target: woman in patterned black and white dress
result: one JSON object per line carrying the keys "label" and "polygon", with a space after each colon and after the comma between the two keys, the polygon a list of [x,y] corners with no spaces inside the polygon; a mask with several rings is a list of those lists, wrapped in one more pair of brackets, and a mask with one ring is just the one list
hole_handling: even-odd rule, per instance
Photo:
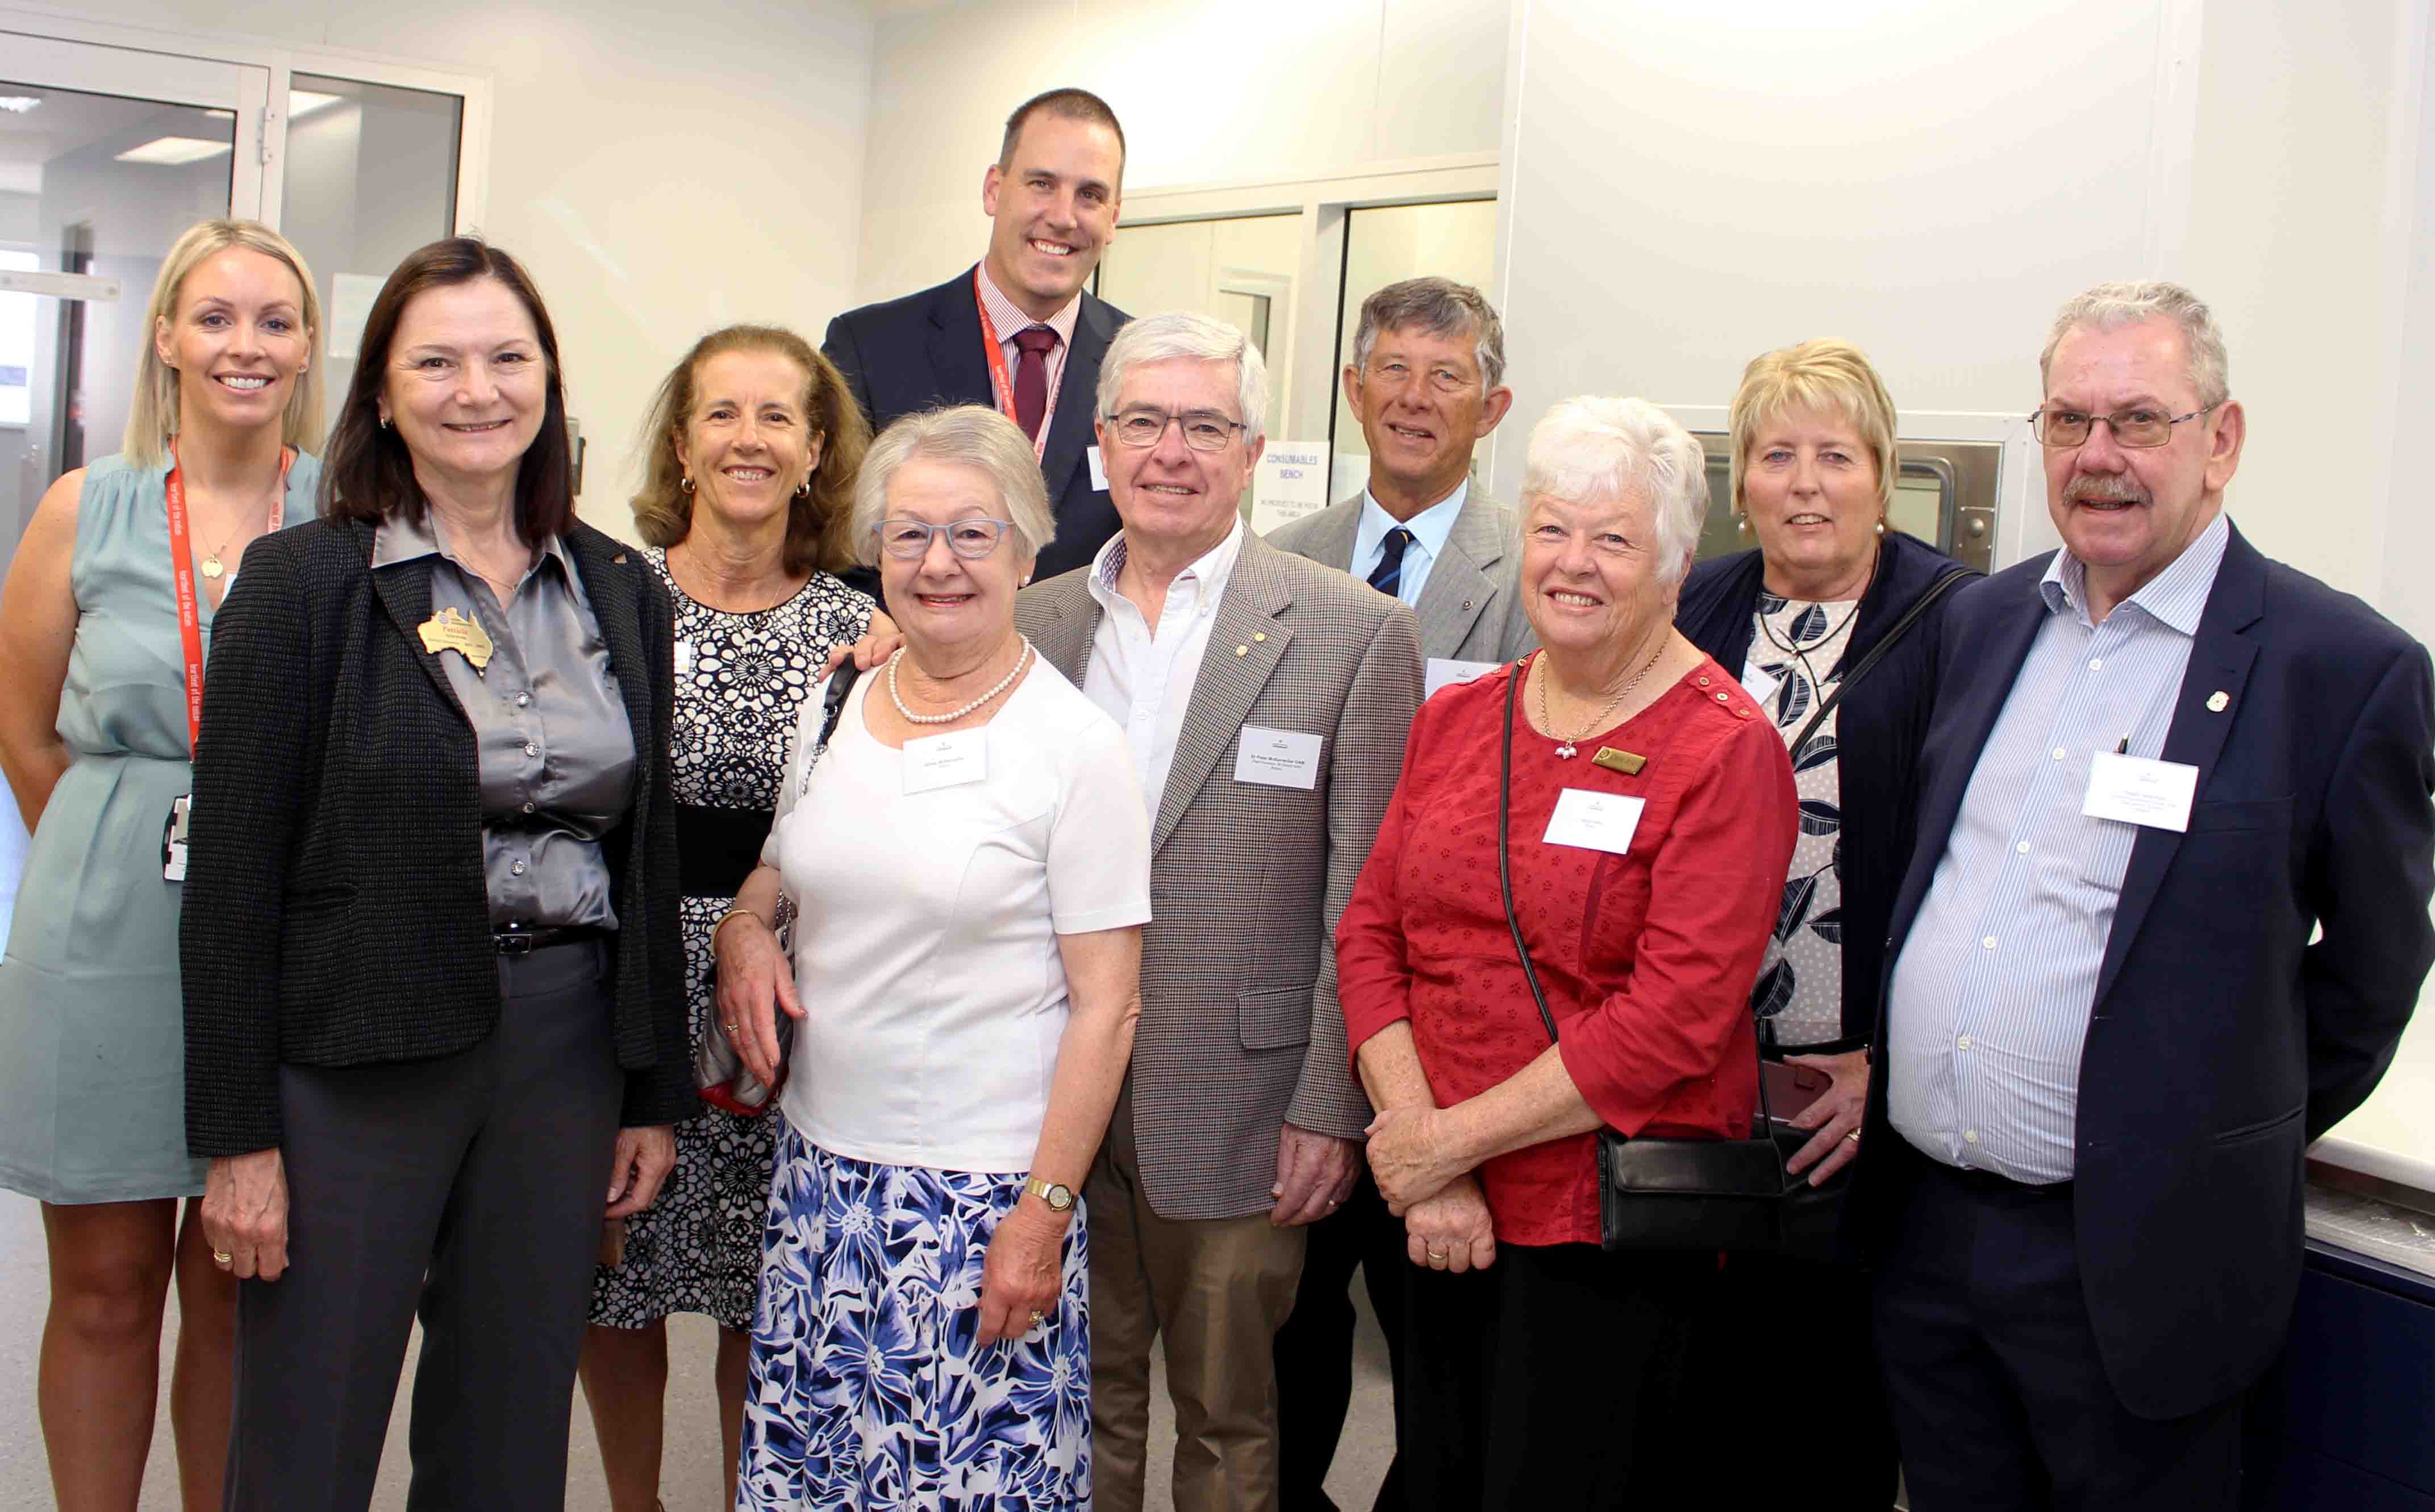
{"label": "woman in patterned black and white dress", "polygon": [[[736,325],[705,336],[662,383],[647,426],[652,459],[634,514],[674,605],[676,701],[671,763],[676,792],[689,1012],[697,1038],[712,1015],[711,927],[756,863],[776,805],[790,732],[834,646],[851,644],[870,629],[875,604],[833,575],[844,562],[844,526],[869,431],[837,369],[799,336],[784,329]],[[624,1221],[621,1257],[599,1268],[580,1371],[616,1512],[651,1512],[661,1469],[668,1314],[707,1314],[720,1328],[716,1374],[732,1500],[749,1340],[777,1123],[712,1109],[677,1128],[678,1160],[655,1205]]]}
{"label": "woman in patterned black and white dress", "polygon": [[[1968,570],[1887,524],[1898,461],[1894,406],[1865,355],[1847,343],[1820,339],[1761,355],[1749,365],[1731,411],[1736,512],[1756,549],[1695,565],[1678,603],[1677,627],[1743,681],[1791,747],[1801,824],[1773,935],[1753,993],[1764,1054],[1823,1073],[1827,1089],[1795,1122],[1815,1133],[1792,1165],[1821,1181],[1856,1158],[1888,921],[1911,845],[1920,753],[1935,692],[1936,651],[1952,576]],[[1896,1454],[1870,1337],[1865,1280],[1850,1266],[1778,1256],[1731,1255],[1718,1315],[1706,1321],[1692,1350],[1693,1369],[1717,1372],[1685,1387],[1690,1400],[1738,1390],[1747,1364],[1796,1333],[1834,1383],[1801,1399],[1802,1452],[1759,1457],[1742,1489],[1750,1505],[1803,1503],[1821,1511],[1892,1504]],[[1716,1450],[1750,1466],[1741,1418],[1719,1414]],[[1853,670],[1897,633],[1885,653],[1838,698]]]}

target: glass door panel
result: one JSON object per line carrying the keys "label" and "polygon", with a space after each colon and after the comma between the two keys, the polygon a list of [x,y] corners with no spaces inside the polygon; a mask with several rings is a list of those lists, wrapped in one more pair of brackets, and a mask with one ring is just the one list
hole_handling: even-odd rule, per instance
{"label": "glass door panel", "polygon": [[[1340,377],[1343,367],[1353,362],[1362,301],[1388,284],[1417,277],[1437,275],[1487,291],[1493,287],[1496,203],[1494,199],[1353,209],[1347,218],[1344,283],[1341,292],[1331,427],[1334,460],[1330,499],[1346,499],[1367,484],[1369,457],[1362,429],[1345,404]],[[1474,480],[1486,474],[1488,449],[1484,444],[1474,453]]]}
{"label": "glass door panel", "polygon": [[363,322],[388,274],[410,252],[455,231],[463,100],[458,95],[322,76],[292,74],[280,212],[284,232],[301,249],[319,282],[327,330],[324,356],[328,416],[334,419],[353,376]]}
{"label": "glass door panel", "polygon": [[[268,70],[0,32],[0,574],[5,574],[30,512],[59,474],[118,451],[131,401],[148,294],[168,248],[196,219],[258,213],[262,187],[259,139]],[[0,804],[0,931],[12,908],[25,841],[15,804]]]}

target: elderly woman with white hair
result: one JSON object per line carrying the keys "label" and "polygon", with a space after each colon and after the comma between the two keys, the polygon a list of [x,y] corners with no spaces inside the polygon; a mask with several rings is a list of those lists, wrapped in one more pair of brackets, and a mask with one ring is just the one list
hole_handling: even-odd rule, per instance
{"label": "elderly woman with white hair", "polygon": [[[1087,1505],[1090,1490],[1087,1252],[1078,1196],[1120,1089],[1137,1016],[1141,926],[1150,916],[1148,824],[1120,730],[1017,633],[1012,607],[1054,525],[1030,441],[993,409],[965,405],[900,419],[869,450],[855,490],[852,531],[864,561],[877,566],[904,639],[897,652],[833,704],[824,689],[805,700],[762,862],[714,931],[722,1026],[748,1070],[780,1091],[781,1128],[751,1341],[737,1506]],[[779,940],[782,904],[793,913],[791,964]]]}
{"label": "elderly woman with white hair", "polygon": [[1758,1091],[1750,990],[1774,922],[1794,832],[1795,790],[1783,741],[1733,678],[1673,628],[1675,603],[1707,506],[1700,445],[1663,413],[1638,399],[1583,398],[1559,404],[1531,435],[1522,501],[1521,591],[1541,651],[1429,700],[1414,724],[1394,799],[1338,932],[1338,987],[1357,1069],[1377,1109],[1367,1154],[1381,1191],[1406,1223],[1413,1265],[1398,1415],[1412,1505],[1616,1507],[1667,1485],[1685,1330],[1716,1275],[1713,1252],[1603,1252],[1594,1134],[1720,1140],[1746,1136]]}

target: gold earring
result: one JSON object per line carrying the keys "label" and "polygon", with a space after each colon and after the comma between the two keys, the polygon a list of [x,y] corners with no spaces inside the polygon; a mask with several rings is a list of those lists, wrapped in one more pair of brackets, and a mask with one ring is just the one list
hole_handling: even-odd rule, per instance
{"label": "gold earring", "polygon": [[696,491],[696,483],[687,472],[681,477],[681,489],[683,492],[690,493]]}

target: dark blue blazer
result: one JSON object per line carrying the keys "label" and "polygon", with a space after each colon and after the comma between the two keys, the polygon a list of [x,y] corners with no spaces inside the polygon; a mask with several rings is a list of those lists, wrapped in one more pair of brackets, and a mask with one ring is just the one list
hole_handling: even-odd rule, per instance
{"label": "dark blue blazer", "polygon": [[[1919,752],[1926,737],[1944,617],[1962,584],[1950,587],[1838,704],[1835,715],[1838,762],[1842,1034],[1837,1041],[1807,1048],[1818,1053],[1865,1046],[1876,1021],[1885,928],[1913,845]],[[1764,568],[1761,553],[1754,549],[1697,563],[1684,580],[1676,612],[1676,628],[1736,679],[1749,657]],[[1933,585],[1951,573],[1977,574],[1909,535],[1890,531],[1882,541],[1878,567],[1860,601],[1844,657],[1851,663],[1862,659]],[[1788,683],[1777,699],[1792,696]]]}
{"label": "dark blue blazer", "polygon": [[[2435,954],[2428,907],[2435,873],[2435,682],[2426,650],[2360,601],[2260,555],[2235,528],[2202,618],[2161,756],[2200,768],[2187,833],[2141,828],[2131,853],[2100,972],[2080,1070],[2074,1207],[2079,1267],[2098,1349],[2124,1405],[2150,1419],[2191,1414],[2249,1387],[2282,1347],[2302,1267],[2304,1159],[2307,1144],[2365,1100],[2389,1064]],[[2050,556],[1961,588],[1946,624],[1939,694],[1925,761],[1918,844],[1894,908],[1886,958],[1896,961],[1952,833],[1967,784],[2046,611],[2037,587]],[[1863,1233],[1885,1240],[1893,1193],[1883,1159],[1860,1160],[1853,1200]],[[1886,1076],[1873,1085],[1866,1143],[1899,1140],[1886,1123]]]}
{"label": "dark blue blazer", "polygon": [[[924,292],[846,312],[831,321],[821,350],[839,369],[875,433],[904,415],[945,404],[995,403],[976,299],[973,269]],[[1101,358],[1127,315],[1086,291],[1079,310],[1042,459],[1043,473],[1057,525],[1055,541],[1041,556],[1033,575],[1038,581],[1087,563],[1121,525],[1107,490],[1093,488],[1086,454],[1094,441],[1093,420]]]}

